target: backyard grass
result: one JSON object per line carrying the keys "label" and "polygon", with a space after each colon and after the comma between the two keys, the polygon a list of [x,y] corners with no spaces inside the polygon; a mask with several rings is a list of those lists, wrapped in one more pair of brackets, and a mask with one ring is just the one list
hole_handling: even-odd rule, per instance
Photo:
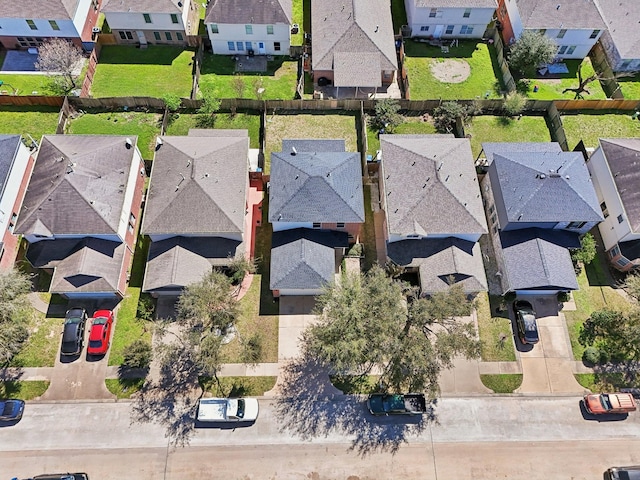
{"label": "backyard grass", "polygon": [[183,98],[187,98],[191,95],[194,49],[185,50],[181,47],[150,45],[145,49],[141,49],[130,46],[120,46],[110,45],[103,46],[91,89],[91,94],[95,97],[120,97],[143,96],[161,98],[166,94],[173,94]]}
{"label": "backyard grass", "polygon": [[144,384],[145,380],[144,378],[138,378],[134,379],[106,379],[105,382],[107,389],[119,399],[127,399],[140,390]]}
{"label": "backyard grass", "polygon": [[156,136],[160,134],[162,115],[155,113],[129,112],[120,112],[93,113],[90,111],[70,121],[68,127],[68,134],[95,134],[118,135],[138,135],[137,145],[143,158],[151,160],[154,156]]}
{"label": "backyard grass", "polygon": [[355,115],[351,113],[344,114],[325,114],[271,115],[267,117],[266,126],[266,133],[265,173],[269,173],[270,159],[271,152],[281,152],[283,139],[302,139],[306,138],[321,139],[345,139],[346,152],[358,152],[357,144],[356,123]]}
{"label": "backyard grass", "polygon": [[[403,116],[404,122],[397,127],[394,133],[397,134],[432,134],[437,133],[435,127],[431,121],[426,122],[419,116]],[[367,124],[367,154],[374,156],[380,147],[380,143],[377,130],[371,128]]]}
{"label": "backyard grass", "polygon": [[507,317],[497,316],[492,316],[500,302],[500,297],[491,296],[491,302],[487,293],[482,292],[477,296],[476,303],[476,307],[479,335],[482,344],[481,351],[481,355],[482,361],[516,361],[514,344],[512,338],[511,320]]}
{"label": "backyard grass", "polygon": [[569,148],[573,149],[578,142],[582,140],[586,147],[598,147],[598,138],[636,137],[640,136],[640,121],[632,119],[630,115],[618,114],[594,114],[592,115],[565,115],[561,118],[567,139]]}
{"label": "backyard grass", "polygon": [[[217,129],[244,129],[248,130],[250,141],[250,148],[256,149],[260,148],[260,116],[256,115],[241,113],[233,115],[229,113],[216,113],[213,127]],[[166,135],[187,135],[190,128],[202,128],[199,121],[201,114],[193,113],[175,113],[168,123]]]}
{"label": "backyard grass", "polygon": [[31,400],[42,395],[47,389],[50,383],[47,381],[0,381],[0,398],[15,398],[25,400]]}
{"label": "backyard grass", "polygon": [[[575,88],[579,86],[578,73],[578,69],[581,64],[581,60],[564,60],[569,70],[568,74],[557,75],[558,78],[551,79],[539,78],[529,79],[524,82],[519,82],[518,86],[518,90],[532,99],[541,100],[566,99],[575,99],[575,92],[570,91],[563,93],[566,88]],[[597,79],[587,85],[587,89],[590,93],[583,93],[583,99],[606,99],[607,97]],[[584,79],[594,74],[595,72],[588,56],[582,62],[582,78]],[[539,87],[537,92],[533,91],[535,86]]]}
{"label": "backyard grass", "polygon": [[233,397],[256,396],[263,396],[265,392],[271,390],[275,385],[277,377],[273,376],[258,376],[254,377],[219,377],[219,384],[215,379],[207,378],[201,378],[200,382],[206,392],[210,393],[216,397]]}
{"label": "backyard grass", "polygon": [[483,384],[495,393],[513,393],[513,391],[521,386],[523,375],[521,374],[481,374],[480,377]]}
{"label": "backyard grass", "polygon": [[330,379],[331,383],[338,389],[342,391],[345,395],[358,394],[363,394],[367,395],[373,393],[379,392],[379,381],[380,377],[375,375],[370,375],[368,376],[331,376]]}
{"label": "backyard grass", "polygon": [[470,137],[473,158],[477,158],[481,151],[483,142],[549,142],[551,138],[545,121],[543,117],[531,116],[524,116],[517,119],[513,119],[509,117],[493,116],[477,116],[472,118],[469,124],[465,126],[465,134]]}
{"label": "backyard grass", "polygon": [[[405,43],[406,63],[410,85],[410,96],[411,100],[436,99],[444,99],[448,100],[484,98],[501,98],[501,87],[495,73],[490,50],[486,44],[469,41],[459,41],[459,46],[451,47],[448,54],[442,52],[439,47],[434,47],[424,43],[407,40]],[[446,83],[439,80],[432,74],[432,69],[438,62],[442,62],[448,59],[454,59],[468,63],[470,70],[470,74],[467,79],[459,83]]]}
{"label": "backyard grass", "polygon": [[[289,60],[289,57],[274,57],[268,63],[266,72],[249,72],[235,73],[235,62],[232,56],[216,55],[205,53],[202,64],[199,86],[202,92],[213,91],[216,98],[288,99],[294,99],[297,77],[297,62]],[[263,93],[258,93],[259,88],[263,89]]]}
{"label": "backyard grass", "polygon": [[45,75],[33,74],[13,74],[1,72],[0,78],[4,82],[0,89],[5,91],[10,95],[14,94],[21,95],[55,95],[59,94],[51,78]]}
{"label": "backyard grass", "polygon": [[55,134],[58,122],[59,110],[57,107],[48,107],[44,106],[30,107],[2,106],[0,109],[0,133],[5,134],[12,134],[29,135],[39,143],[43,134]]}
{"label": "backyard grass", "polygon": [[257,273],[260,277],[260,287],[259,314],[262,316],[277,316],[279,313],[279,304],[273,296],[269,283],[270,279],[270,261],[272,238],[272,225],[268,220],[268,195],[264,195],[262,205],[261,214],[262,212],[261,224],[256,228],[254,253],[257,269]]}
{"label": "backyard grass", "polygon": [[303,0],[292,0],[292,24],[299,24],[299,32],[296,34],[290,34],[290,41],[292,46],[298,46],[303,45],[303,34],[305,29],[304,20],[303,4]]}
{"label": "backyard grass", "polygon": [[249,339],[253,334],[258,336],[262,354],[256,363],[276,363],[278,359],[278,315],[260,315],[260,306],[261,290],[264,286],[260,274],[255,274],[249,289],[239,302],[239,315],[236,323],[237,333],[236,338],[226,345],[222,345],[221,352],[223,359],[223,363],[243,363],[242,353],[243,349],[242,341]]}
{"label": "backyard grass", "polygon": [[598,392],[617,391],[623,388],[636,388],[640,387],[639,379],[634,375],[636,379],[635,382],[625,378],[625,374],[622,372],[599,372],[601,373],[574,374],[574,376],[580,385],[592,392]]}
{"label": "backyard grass", "polygon": [[408,24],[404,0],[391,0],[391,8],[394,34],[398,34],[402,26]]}
{"label": "backyard grass", "polygon": [[617,81],[619,84],[622,92],[625,99],[640,99],[640,74],[632,77],[626,77],[618,78]]}
{"label": "backyard grass", "polygon": [[11,367],[53,367],[61,338],[63,323],[63,318],[46,317],[43,313],[33,310],[33,315],[29,325],[30,336],[28,341],[18,355],[13,358],[10,364]]}

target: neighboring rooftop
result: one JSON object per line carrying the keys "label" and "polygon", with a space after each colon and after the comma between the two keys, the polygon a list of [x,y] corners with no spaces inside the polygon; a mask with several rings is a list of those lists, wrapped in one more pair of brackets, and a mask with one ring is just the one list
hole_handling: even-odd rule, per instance
{"label": "neighboring rooftop", "polygon": [[292,20],[292,0],[211,0],[207,7],[204,23],[232,24],[242,24],[265,25],[283,23],[290,24]]}
{"label": "neighboring rooftop", "polygon": [[423,8],[497,8],[497,0],[409,0],[415,3],[416,7]]}
{"label": "neighboring rooftop", "polygon": [[516,0],[517,5],[523,25],[525,29],[605,29],[606,25],[600,13],[593,0]]}
{"label": "neighboring rooftop", "polygon": [[179,13],[183,11],[183,5],[185,2],[181,0],[104,0],[104,1],[101,11],[109,13],[112,12],[122,12],[126,13],[130,12],[141,13]]}
{"label": "neighboring rooftop", "polygon": [[48,19],[73,19],[77,9],[81,0],[21,0],[17,2],[14,0],[0,0],[0,18]]}
{"label": "neighboring rooftop", "polygon": [[16,154],[21,143],[21,139],[20,135],[0,135],[0,198],[2,198],[8,182],[15,159]]}
{"label": "neighboring rooftop", "polygon": [[638,14],[638,9],[639,5],[637,0],[597,0],[602,15],[607,25],[607,29],[614,42],[619,54],[622,59],[634,59],[640,57],[640,32]]}

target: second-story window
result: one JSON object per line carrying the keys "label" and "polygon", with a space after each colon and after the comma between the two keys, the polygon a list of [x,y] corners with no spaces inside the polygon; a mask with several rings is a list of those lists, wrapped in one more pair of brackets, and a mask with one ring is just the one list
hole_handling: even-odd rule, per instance
{"label": "second-story window", "polygon": [[467,10],[466,8],[463,14],[463,18],[468,18],[470,17],[471,9],[467,8]]}
{"label": "second-story window", "polygon": [[171,20],[173,24],[177,24],[179,23],[178,16],[177,14],[171,14]]}
{"label": "second-story window", "polygon": [[150,14],[144,13],[143,15],[145,23],[152,23],[151,19]]}
{"label": "second-story window", "polygon": [[567,31],[566,29],[561,29],[557,35],[557,38],[564,38],[565,35]]}
{"label": "second-story window", "polygon": [[219,32],[218,25],[216,24],[211,24],[211,33],[214,34],[218,34]]}
{"label": "second-story window", "polygon": [[267,34],[271,35],[274,34],[274,29],[273,25],[267,25]]}
{"label": "second-story window", "polygon": [[246,34],[251,35],[253,33],[252,29],[252,25],[245,25],[245,32]]}
{"label": "second-story window", "polygon": [[435,18],[437,13],[437,8],[431,8],[429,13],[429,17],[431,18]]}
{"label": "second-story window", "polygon": [[592,39],[594,39],[599,35],[600,31],[600,30],[595,29],[597,30],[593,30],[589,38]]}
{"label": "second-story window", "polygon": [[38,29],[34,21],[35,20],[27,19],[26,22],[31,30],[36,30]]}
{"label": "second-story window", "polygon": [[58,31],[60,30],[60,28],[57,23],[57,22],[53,20],[49,20],[49,23],[52,29]]}

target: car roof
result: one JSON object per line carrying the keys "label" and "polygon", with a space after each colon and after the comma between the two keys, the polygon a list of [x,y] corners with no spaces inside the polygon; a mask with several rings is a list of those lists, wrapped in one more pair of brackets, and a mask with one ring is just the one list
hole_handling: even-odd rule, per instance
{"label": "car roof", "polygon": [[85,313],[85,309],[79,307],[75,307],[68,310],[67,311],[65,316],[68,317],[72,317],[83,316]]}
{"label": "car roof", "polygon": [[112,316],[112,311],[105,309],[101,309],[103,310],[98,310],[94,312],[93,318],[103,317],[107,317]]}
{"label": "car roof", "polygon": [[64,325],[63,333],[63,337],[62,342],[75,342],[78,335],[78,332],[80,328],[80,323],[68,323]]}

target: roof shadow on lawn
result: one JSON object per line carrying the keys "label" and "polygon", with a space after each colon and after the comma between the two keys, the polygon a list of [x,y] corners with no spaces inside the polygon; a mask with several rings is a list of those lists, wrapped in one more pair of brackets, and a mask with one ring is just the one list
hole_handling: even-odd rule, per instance
{"label": "roof shadow on lawn", "polygon": [[99,63],[106,64],[125,64],[172,65],[176,58],[185,51],[191,51],[195,56],[195,51],[190,48],[175,47],[171,46],[152,45],[144,49],[132,46],[125,46],[109,45],[102,48],[99,60]]}
{"label": "roof shadow on lawn", "polygon": [[[267,62],[267,72],[252,72],[250,71],[236,72],[236,63],[233,56],[206,54],[205,53],[201,67],[201,75],[213,74],[218,75],[227,75],[231,76],[237,74],[244,76],[274,76],[276,71],[280,69],[285,61],[291,61],[290,57],[282,56],[275,56]],[[244,56],[240,54],[239,56]]]}
{"label": "roof shadow on lawn", "polygon": [[[408,57],[445,58],[470,58],[478,47],[478,44],[482,44],[484,42],[466,41],[459,41],[457,46],[449,47],[449,53],[443,53],[442,48],[438,46],[432,46],[425,42],[419,42],[412,40],[405,40],[405,53]],[[448,46],[451,42],[444,40],[444,45]]]}

